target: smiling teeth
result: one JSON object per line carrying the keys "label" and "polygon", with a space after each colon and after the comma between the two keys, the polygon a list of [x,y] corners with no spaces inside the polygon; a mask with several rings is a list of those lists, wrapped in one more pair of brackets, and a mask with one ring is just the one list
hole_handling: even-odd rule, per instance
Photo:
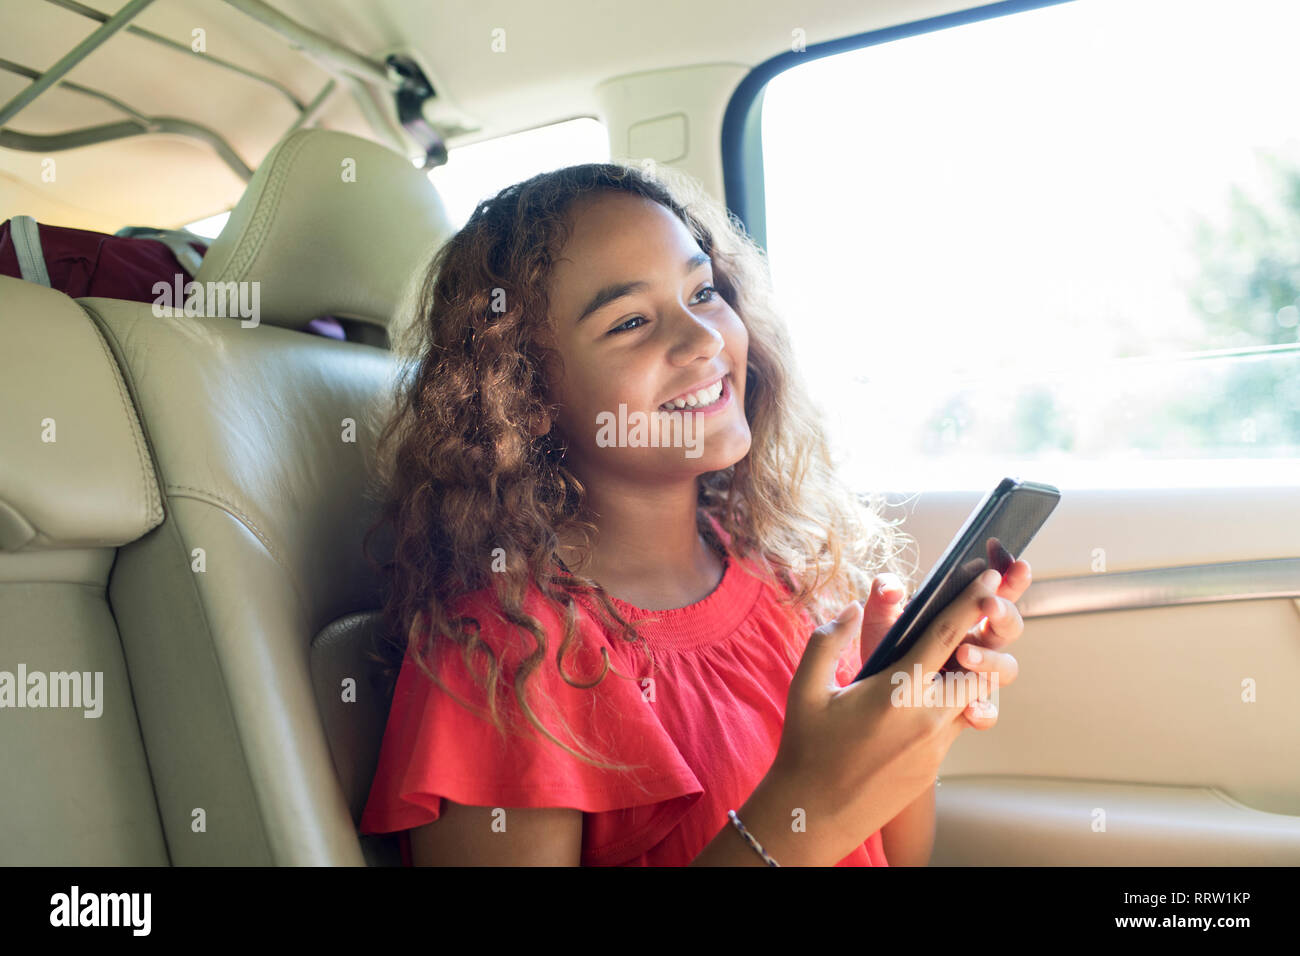
{"label": "smiling teeth", "polygon": [[699,390],[686,396],[661,405],[660,409],[671,410],[680,409],[686,407],[701,407],[711,405],[719,399],[723,391],[723,384],[721,378],[714,386]]}

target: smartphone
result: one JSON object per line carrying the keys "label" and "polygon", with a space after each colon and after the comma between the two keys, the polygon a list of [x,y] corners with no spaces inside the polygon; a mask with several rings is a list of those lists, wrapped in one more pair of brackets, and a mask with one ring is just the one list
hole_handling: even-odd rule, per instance
{"label": "smartphone", "polygon": [[1050,485],[1009,477],[1003,479],[979,504],[965,522],[948,548],[853,680],[861,680],[891,665],[904,656],[950,602],[961,594],[981,573],[992,567],[1004,575],[1046,521],[1060,500],[1060,490]]}

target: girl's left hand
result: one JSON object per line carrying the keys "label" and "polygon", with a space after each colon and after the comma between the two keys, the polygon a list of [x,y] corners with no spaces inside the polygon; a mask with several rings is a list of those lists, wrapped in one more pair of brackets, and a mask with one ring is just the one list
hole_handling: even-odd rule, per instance
{"label": "girl's left hand", "polygon": [[[1028,588],[1032,579],[1030,566],[1024,560],[1016,560],[1008,569],[998,589],[996,599],[990,599],[982,609],[986,615],[966,635],[951,659],[947,669],[998,674],[999,686],[1010,684],[1018,674],[1018,664],[1013,656],[1000,650],[1020,637],[1024,629],[1024,622],[1015,604]],[[896,576],[883,573],[874,580],[871,592],[864,606],[864,618],[860,637],[862,662],[866,660],[903,611],[903,590]],[[996,711],[976,717],[969,709],[964,716],[974,729],[990,729],[996,722]],[[980,660],[971,660],[971,653],[979,653]]]}

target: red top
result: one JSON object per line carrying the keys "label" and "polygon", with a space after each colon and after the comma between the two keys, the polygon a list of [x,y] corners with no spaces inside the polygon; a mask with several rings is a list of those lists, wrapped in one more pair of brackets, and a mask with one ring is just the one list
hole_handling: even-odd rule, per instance
{"label": "red top", "polygon": [[[524,607],[541,621],[549,640],[546,658],[527,680],[529,700],[545,727],[571,747],[574,737],[597,751],[597,759],[640,766],[624,773],[590,766],[538,734],[520,713],[510,682],[498,693],[498,703],[528,734],[503,739],[487,719],[468,712],[418,670],[408,651],[396,685],[376,773],[360,825],[363,834],[403,831],[438,820],[444,798],[463,805],[510,808],[567,807],[584,811],[581,865],[686,866],[728,823],[727,810],[740,808],[769,768],[779,743],[788,687],[814,623],[802,610],[796,617],[776,603],[777,590],[744,570],[755,566],[728,554],[722,581],[706,598],[680,609],[650,611],[613,600],[625,618],[636,623],[655,654],[654,672],[640,646],[604,632],[592,610],[594,598],[578,594],[578,637],[563,664],[570,679],[586,684],[601,672],[600,648],[608,648],[611,669],[595,688],[574,688],[560,676],[553,656],[564,631],[561,614],[531,588]],[[530,635],[500,623],[490,589],[462,599],[508,674],[535,645]],[[486,697],[454,647],[437,649],[429,656],[436,673],[460,698],[485,709]],[[878,831],[836,866],[888,866]],[[837,679],[847,685],[861,666],[855,646],[842,657]],[[788,661],[780,646],[794,632],[795,662]],[[400,838],[403,864],[410,866],[409,833]],[[554,700],[564,724],[537,704]]]}

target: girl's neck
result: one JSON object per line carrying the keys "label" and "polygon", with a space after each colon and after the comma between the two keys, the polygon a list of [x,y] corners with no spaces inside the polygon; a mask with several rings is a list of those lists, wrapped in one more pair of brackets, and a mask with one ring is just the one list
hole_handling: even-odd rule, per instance
{"label": "girl's neck", "polygon": [[609,594],[636,607],[653,610],[683,607],[697,602],[708,596],[719,584],[725,571],[725,558],[717,551],[692,527],[692,540],[685,559],[671,558],[663,547],[639,547],[625,538],[606,537],[603,530],[594,542],[587,561],[581,561],[575,546],[561,538],[560,558],[571,572],[591,578]]}

